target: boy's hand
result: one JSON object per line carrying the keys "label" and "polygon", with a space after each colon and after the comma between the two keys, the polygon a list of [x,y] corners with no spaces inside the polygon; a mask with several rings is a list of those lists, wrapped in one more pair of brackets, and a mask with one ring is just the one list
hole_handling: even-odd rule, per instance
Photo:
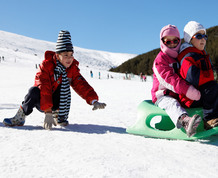
{"label": "boy's hand", "polygon": [[52,128],[52,125],[56,126],[56,123],[53,117],[53,114],[51,113],[45,113],[44,125],[44,129],[49,130],[53,129]]}
{"label": "boy's hand", "polygon": [[92,109],[92,110],[103,109],[107,106],[106,105],[105,103],[101,103],[97,101],[93,104],[94,106]]}

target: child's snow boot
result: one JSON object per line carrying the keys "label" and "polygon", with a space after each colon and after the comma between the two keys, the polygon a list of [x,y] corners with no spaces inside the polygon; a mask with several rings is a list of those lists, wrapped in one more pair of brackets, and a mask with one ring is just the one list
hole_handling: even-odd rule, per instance
{"label": "child's snow boot", "polygon": [[65,126],[69,125],[69,121],[68,123],[67,119],[56,119],[56,121],[57,125],[64,126]]}
{"label": "child's snow boot", "polygon": [[64,119],[58,118],[59,110],[54,110],[56,111],[52,111],[53,115],[53,117],[55,120],[57,125],[64,126],[65,126],[69,125],[69,121],[68,123],[67,119]]}
{"label": "child's snow boot", "polygon": [[195,116],[190,117],[186,114],[183,114],[179,119],[179,121],[182,126],[186,131],[187,136],[190,137],[195,135],[196,134],[196,130],[199,125],[201,121],[201,117],[197,114],[193,115]]}
{"label": "child's snow boot", "polygon": [[5,118],[3,121],[4,125],[7,126],[12,126],[10,127],[17,126],[23,126],[25,122],[25,117],[26,117],[21,106],[20,107],[15,116],[11,118]]}
{"label": "child's snow boot", "polygon": [[207,130],[212,129],[210,128],[217,127],[218,125],[218,118],[214,119],[213,119],[206,121],[204,121],[204,128]]}

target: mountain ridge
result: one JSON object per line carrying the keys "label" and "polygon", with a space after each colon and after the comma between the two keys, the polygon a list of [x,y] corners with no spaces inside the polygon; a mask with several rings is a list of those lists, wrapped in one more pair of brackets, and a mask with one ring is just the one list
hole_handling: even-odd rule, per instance
{"label": "mountain ridge", "polygon": [[[44,58],[44,53],[48,50],[55,51],[55,47],[56,43],[43,40],[36,39],[13,33],[4,31],[0,31],[0,56],[4,56],[4,58],[12,62],[16,61],[21,63],[25,65],[25,63],[40,63]],[[118,53],[109,52],[97,50],[87,49],[74,46],[74,54],[75,58],[79,61],[81,66],[85,66],[98,69],[108,70],[121,64],[129,59],[136,56],[136,54]]]}

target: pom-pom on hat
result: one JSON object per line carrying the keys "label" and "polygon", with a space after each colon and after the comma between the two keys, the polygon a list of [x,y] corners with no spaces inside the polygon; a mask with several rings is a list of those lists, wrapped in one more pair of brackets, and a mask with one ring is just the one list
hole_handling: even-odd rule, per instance
{"label": "pom-pom on hat", "polygon": [[72,51],[73,53],[73,45],[72,45],[70,32],[65,30],[61,30],[59,33],[56,45],[56,53],[60,53],[66,51]]}
{"label": "pom-pom on hat", "polygon": [[170,24],[165,26],[161,29],[160,34],[160,47],[163,53],[167,54],[172,57],[175,58],[178,56],[178,52],[180,47],[181,41],[181,39],[178,45],[174,48],[170,48],[168,47],[164,44],[162,39],[167,36],[174,36],[178,38],[179,40],[180,38],[180,34],[178,28],[174,25],[170,25]]}
{"label": "pom-pom on hat", "polygon": [[206,29],[199,23],[195,21],[191,21],[187,23],[184,28],[184,38],[185,42],[190,43],[191,39],[193,36],[195,34],[201,30],[204,30],[206,35]]}

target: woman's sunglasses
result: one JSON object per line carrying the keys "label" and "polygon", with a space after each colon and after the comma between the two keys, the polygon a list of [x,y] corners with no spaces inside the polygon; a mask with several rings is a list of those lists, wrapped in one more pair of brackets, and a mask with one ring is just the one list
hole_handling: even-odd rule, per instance
{"label": "woman's sunglasses", "polygon": [[206,40],[209,38],[207,37],[209,36],[205,35],[199,33],[195,35],[191,38],[200,39],[204,38]]}
{"label": "woman's sunglasses", "polygon": [[163,43],[166,45],[175,44],[177,44],[181,41],[179,39],[176,39],[172,40],[168,40],[164,41],[163,39]]}

